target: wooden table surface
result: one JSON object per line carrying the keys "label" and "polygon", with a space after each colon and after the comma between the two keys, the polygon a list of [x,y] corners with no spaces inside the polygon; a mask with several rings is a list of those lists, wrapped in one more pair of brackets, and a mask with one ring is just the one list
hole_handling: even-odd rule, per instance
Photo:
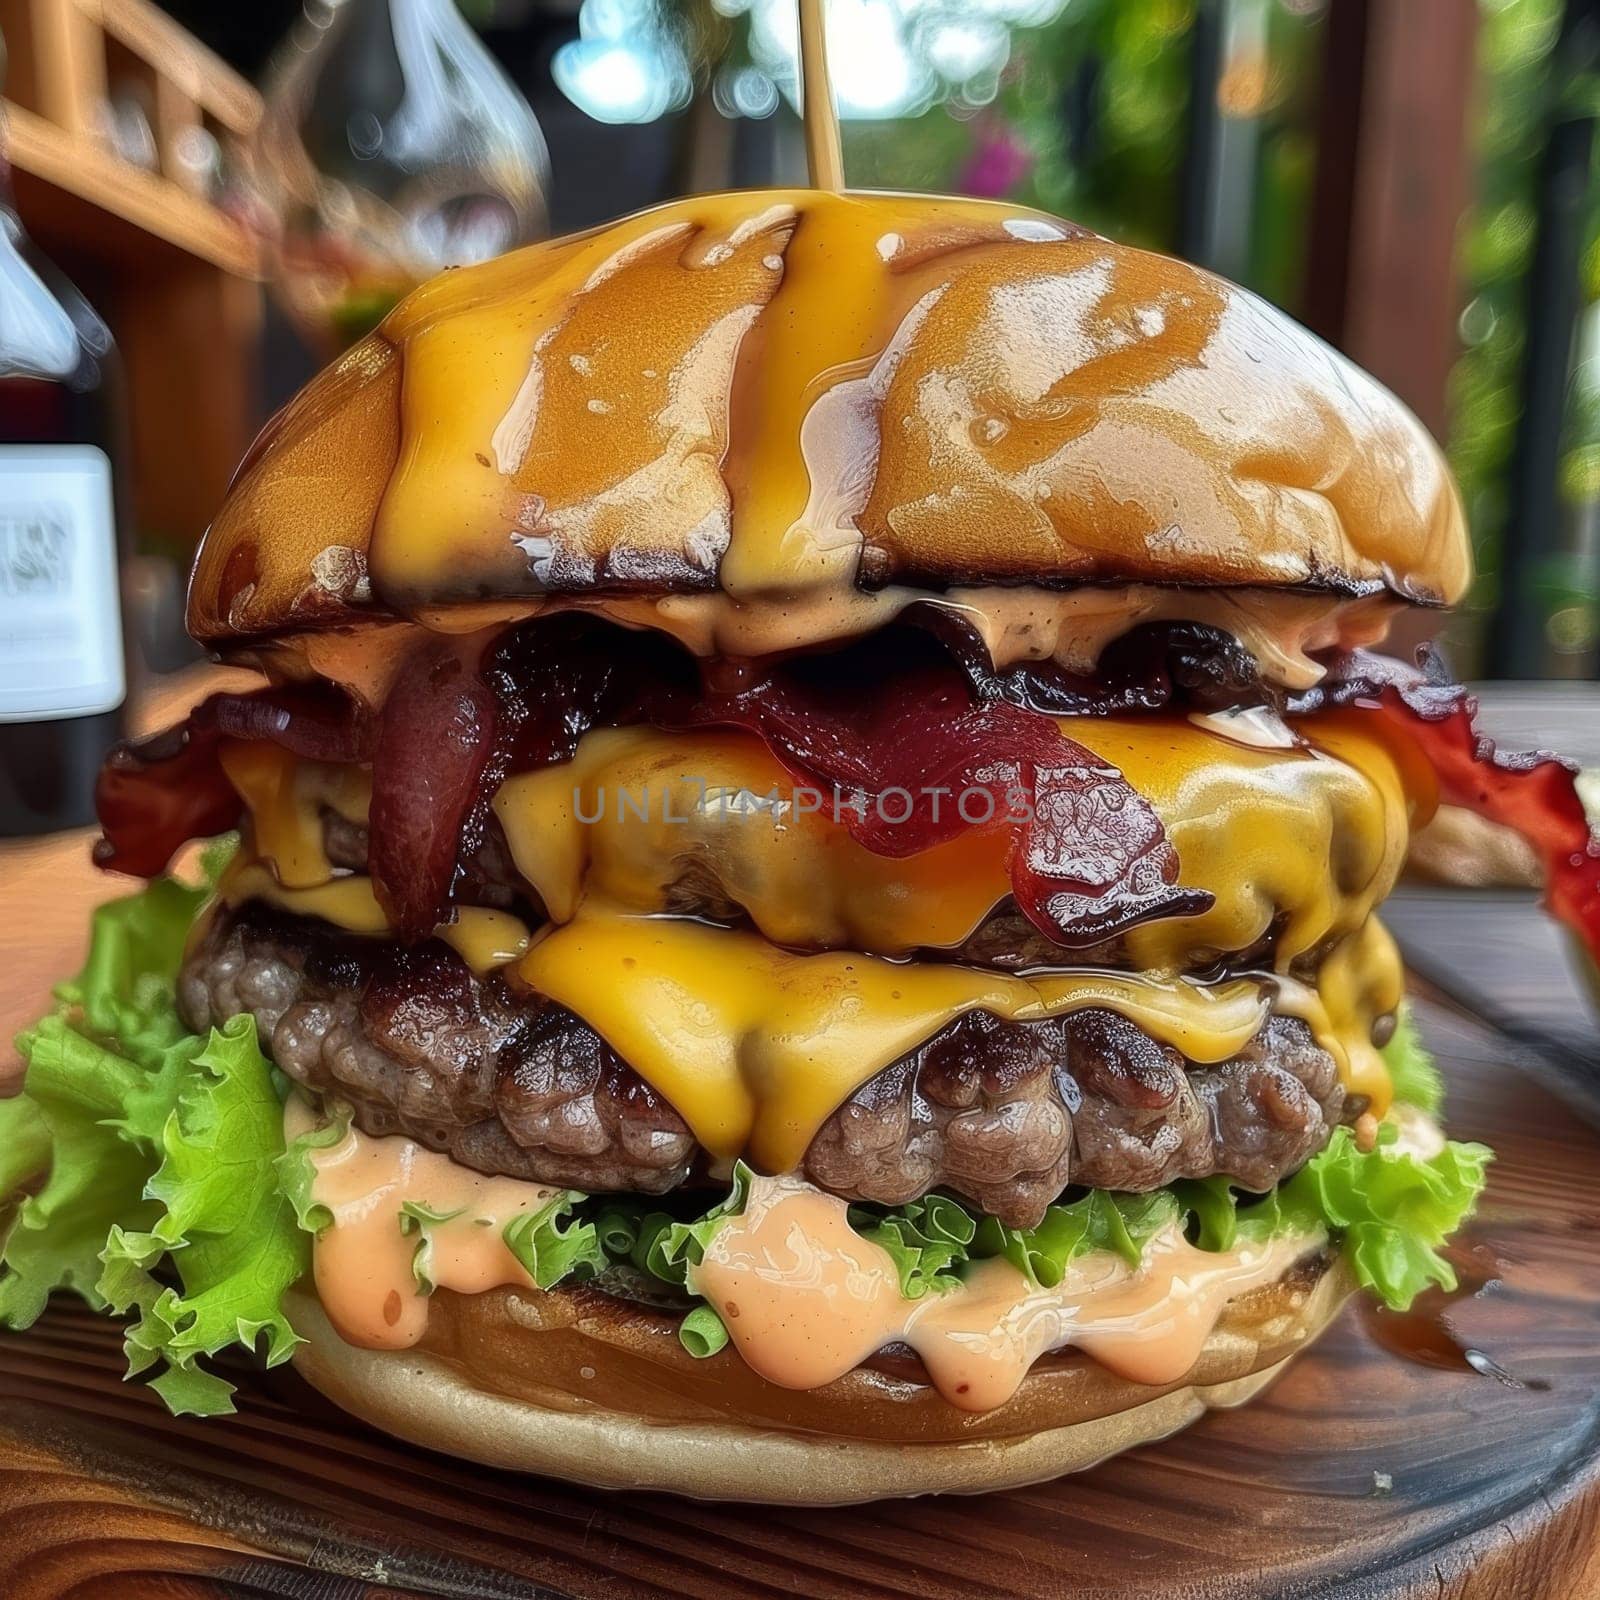
{"label": "wooden table surface", "polygon": [[[1079,1476],[1011,1494],[818,1511],[715,1507],[658,1496],[606,1494],[474,1467],[395,1442],[341,1415],[287,1370],[243,1377],[239,1416],[203,1422],[170,1419],[150,1391],[123,1383],[116,1328],[63,1301],[27,1334],[0,1335],[0,1598],[281,1596],[302,1600],[392,1600],[400,1596],[551,1597],[890,1597],[1089,1596],[1200,1600],[1440,1596],[1453,1600],[1600,1596],[1600,1056],[1584,990],[1527,899],[1408,890],[1392,918],[1422,982],[1418,1013],[1451,1083],[1450,1127],[1498,1147],[1489,1195],[1462,1253],[1490,1282],[1441,1310],[1459,1346],[1491,1357],[1490,1376],[1457,1361],[1448,1339],[1434,1352],[1443,1369],[1393,1353],[1416,1333],[1356,1306],[1260,1400]],[[38,1010],[49,980],[73,967],[87,907],[104,892],[79,838],[0,851],[0,1025],[9,1030]],[[1600,736],[1600,701],[1562,701],[1579,737]]]}

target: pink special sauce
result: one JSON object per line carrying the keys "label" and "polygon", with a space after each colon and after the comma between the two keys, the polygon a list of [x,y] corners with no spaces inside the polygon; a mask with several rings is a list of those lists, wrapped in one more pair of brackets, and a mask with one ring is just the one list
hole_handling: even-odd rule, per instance
{"label": "pink special sauce", "polygon": [[[331,1211],[333,1222],[314,1240],[313,1261],[318,1298],[333,1325],[348,1343],[366,1348],[397,1349],[414,1345],[426,1330],[429,1301],[413,1270],[420,1239],[401,1230],[401,1207],[409,1200],[453,1216],[429,1227],[428,1277],[434,1285],[469,1295],[502,1286],[533,1287],[531,1278],[502,1238],[504,1228],[516,1215],[541,1209],[560,1191],[520,1180],[482,1175],[405,1137],[369,1137],[353,1127],[336,1145],[309,1153],[314,1172],[313,1198]],[[291,1094],[285,1110],[285,1138],[289,1142],[316,1126],[316,1117],[304,1100]]]}
{"label": "pink special sauce", "polygon": [[1152,1239],[1137,1271],[1111,1252],[1093,1252],[1074,1262],[1056,1288],[1040,1288],[999,1257],[970,1266],[959,1289],[903,1299],[891,1256],[849,1228],[846,1203],[793,1178],[755,1179],[746,1209],[716,1233],[689,1284],[719,1312],[744,1360],[760,1375],[786,1388],[814,1388],[835,1380],[890,1342],[903,1341],[918,1353],[942,1396],[961,1409],[984,1411],[1008,1401],[1040,1355],[1066,1345],[1078,1346],[1121,1377],[1155,1386],[1175,1381],[1192,1367],[1227,1301],[1279,1279],[1295,1261],[1321,1243],[1321,1235],[1288,1235],[1223,1253],[1197,1250],[1175,1228]]}
{"label": "pink special sauce", "polygon": [[[849,1372],[886,1344],[902,1340],[919,1354],[940,1394],[962,1410],[985,1411],[1008,1401],[1040,1355],[1074,1345],[1123,1378],[1154,1385],[1174,1382],[1191,1368],[1228,1300],[1275,1281],[1322,1240],[1320,1235],[1290,1235],[1224,1252],[1200,1252],[1175,1228],[1152,1239],[1136,1271],[1111,1252],[1091,1252],[1071,1265],[1059,1286],[1042,1289],[999,1257],[972,1264],[958,1289],[905,1300],[891,1256],[849,1227],[846,1203],[794,1177],[755,1178],[745,1209],[716,1232],[689,1283],[720,1315],[740,1356],[759,1375],[787,1389],[817,1388]],[[333,1215],[313,1246],[318,1297],[338,1333],[352,1345],[381,1349],[409,1348],[426,1330],[429,1300],[414,1271],[420,1236],[401,1231],[401,1207],[410,1200],[447,1219],[430,1224],[426,1276],[435,1285],[468,1295],[501,1286],[535,1287],[502,1236],[507,1222],[546,1205],[559,1191],[526,1181],[481,1175],[402,1136],[373,1137],[352,1129],[332,1147],[312,1151],[313,1197]],[[285,1111],[285,1137],[291,1141],[315,1126],[315,1115],[299,1096],[291,1096]]]}

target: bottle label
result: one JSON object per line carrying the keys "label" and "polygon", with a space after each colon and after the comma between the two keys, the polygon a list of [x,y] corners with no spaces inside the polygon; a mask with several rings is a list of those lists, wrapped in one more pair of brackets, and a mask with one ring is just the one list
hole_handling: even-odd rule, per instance
{"label": "bottle label", "polygon": [[0,445],[0,722],[57,720],[113,710],[125,697],[125,681],[110,463],[104,452],[91,445]]}

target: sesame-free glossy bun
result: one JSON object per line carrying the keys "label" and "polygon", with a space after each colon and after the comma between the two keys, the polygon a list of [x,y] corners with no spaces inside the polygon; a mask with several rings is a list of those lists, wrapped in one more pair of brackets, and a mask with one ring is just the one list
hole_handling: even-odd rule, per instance
{"label": "sesame-free glossy bun", "polygon": [[[1450,603],[1471,573],[1458,499],[1437,447],[1414,417],[1378,384],[1265,301],[1202,270],[1006,204],[917,196],[767,191],[696,197],[433,279],[317,379],[270,424],[245,462],[198,555],[188,618],[197,638],[223,644],[399,614],[454,627],[449,614],[519,616],[544,603],[711,595],[746,610],[884,591],[1141,584],[1241,587]],[[834,632],[871,624],[882,612],[857,606]]]}
{"label": "sesame-free glossy bun", "polygon": [[1159,1388],[1130,1383],[1074,1351],[1043,1359],[1007,1404],[985,1414],[959,1411],[930,1388],[912,1361],[869,1364],[816,1391],[782,1390],[755,1375],[731,1348],[699,1361],[682,1350],[671,1318],[591,1291],[495,1291],[470,1297],[436,1292],[425,1341],[411,1350],[379,1353],[345,1344],[310,1295],[296,1292],[285,1303],[293,1324],[308,1340],[293,1358],[304,1377],[344,1409],[399,1437],[488,1465],[536,1472],[600,1487],[664,1490],[707,1499],[802,1505],[840,1504],[929,1493],[977,1493],[1050,1479],[1179,1430],[1214,1408],[1241,1405],[1265,1386],[1332,1321],[1353,1286],[1338,1259],[1325,1252],[1302,1260],[1280,1281],[1229,1304],[1193,1369],[1180,1382]]}

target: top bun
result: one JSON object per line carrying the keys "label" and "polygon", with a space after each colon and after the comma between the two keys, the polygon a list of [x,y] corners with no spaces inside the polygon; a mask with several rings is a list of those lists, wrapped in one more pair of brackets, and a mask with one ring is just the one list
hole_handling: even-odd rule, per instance
{"label": "top bun", "polygon": [[218,643],[493,602],[501,615],[536,609],[541,600],[721,592],[738,604],[907,587],[1124,585],[1243,586],[1448,604],[1466,588],[1471,565],[1457,496],[1436,444],[1384,388],[1276,309],[1209,273],[1011,205],[919,196],[772,191],[695,197],[433,279],[274,418],[248,456],[197,557],[188,618],[197,638]]}

